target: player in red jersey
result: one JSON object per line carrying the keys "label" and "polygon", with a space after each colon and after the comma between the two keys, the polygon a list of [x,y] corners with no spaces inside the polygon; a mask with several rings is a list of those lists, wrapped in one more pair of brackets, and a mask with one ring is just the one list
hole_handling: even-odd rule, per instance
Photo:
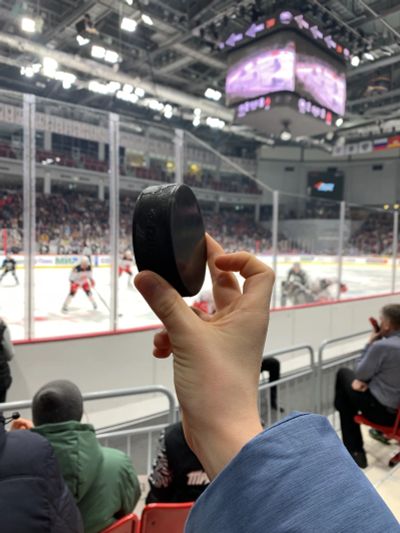
{"label": "player in red jersey", "polygon": [[64,312],[68,312],[68,307],[79,288],[82,288],[87,295],[92,304],[94,309],[97,309],[97,305],[95,301],[91,290],[95,284],[93,277],[92,267],[89,260],[85,255],[81,259],[80,263],[73,268],[69,278],[70,282],[70,292],[66,299],[62,308]]}
{"label": "player in red jersey", "polygon": [[126,251],[125,251],[123,255],[119,265],[118,272],[119,278],[124,272],[129,276],[128,279],[128,288],[132,287],[132,278],[133,274],[132,270],[133,262],[133,256],[132,251],[128,250]]}

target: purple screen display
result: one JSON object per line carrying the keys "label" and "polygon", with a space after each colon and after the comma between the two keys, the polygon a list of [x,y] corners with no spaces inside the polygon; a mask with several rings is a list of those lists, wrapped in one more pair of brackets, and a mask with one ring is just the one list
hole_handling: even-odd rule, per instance
{"label": "purple screen display", "polygon": [[228,106],[241,102],[280,91],[291,91],[310,99],[339,115],[344,115],[346,102],[346,80],[345,67],[327,54],[305,39],[291,32],[285,31],[264,40],[259,43],[243,48],[232,54],[226,80],[226,94]]}

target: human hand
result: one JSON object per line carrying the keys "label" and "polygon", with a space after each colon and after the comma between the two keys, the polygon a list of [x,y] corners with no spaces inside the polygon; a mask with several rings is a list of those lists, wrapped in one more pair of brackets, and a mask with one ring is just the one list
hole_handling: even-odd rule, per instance
{"label": "human hand", "polygon": [[[181,407],[184,431],[187,440],[211,479],[232,459],[249,440],[262,431],[257,406],[257,393],[261,361],[269,320],[269,305],[275,276],[271,269],[247,252],[225,254],[221,246],[207,234],[208,263],[212,279],[216,313],[212,315],[207,315],[198,310],[194,313],[175,290],[157,274],[146,270],[136,276],[135,285],[150,306],[167,328],[155,335],[153,354],[157,357],[168,357],[172,352],[174,357],[174,377],[176,390]],[[242,292],[233,272],[239,272],[245,280]]]}
{"label": "human hand", "polygon": [[352,383],[352,389],[355,391],[360,392],[364,392],[368,390],[368,384],[360,380],[356,379],[354,379]]}
{"label": "human hand", "polygon": [[12,421],[10,426],[10,430],[12,431],[17,430],[29,430],[33,428],[34,426],[32,421],[28,419],[20,418],[17,419]]}
{"label": "human hand", "polygon": [[382,339],[382,333],[380,329],[377,333],[374,329],[369,337],[368,344],[371,344],[378,340]]}

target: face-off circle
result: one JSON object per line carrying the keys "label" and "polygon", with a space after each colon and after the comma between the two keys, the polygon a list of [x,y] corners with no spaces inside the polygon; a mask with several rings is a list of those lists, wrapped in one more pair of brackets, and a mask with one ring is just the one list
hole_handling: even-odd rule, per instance
{"label": "face-off circle", "polygon": [[198,202],[192,190],[187,185],[169,184],[170,185],[153,186],[146,188],[139,196],[136,203],[133,219],[133,245],[138,271],[149,270],[157,273],[167,281],[183,296],[193,296],[199,292],[204,282],[207,252],[204,226]]}

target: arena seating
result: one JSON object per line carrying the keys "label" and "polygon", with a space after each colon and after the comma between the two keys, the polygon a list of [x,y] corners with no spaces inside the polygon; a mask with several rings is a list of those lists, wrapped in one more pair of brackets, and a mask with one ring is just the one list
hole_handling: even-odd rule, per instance
{"label": "arena seating", "polygon": [[[355,422],[368,426],[379,431],[389,440],[393,439],[400,442],[400,407],[399,407],[395,423],[393,426],[389,427],[376,424],[370,421],[362,415],[356,415],[354,418]],[[389,466],[394,466],[400,462],[400,452],[389,461]]]}
{"label": "arena seating", "polygon": [[183,533],[186,520],[193,503],[189,502],[190,503],[177,503],[167,504],[169,503],[152,504],[146,505],[143,510],[141,518],[140,533]]}
{"label": "arena seating", "polygon": [[136,514],[131,514],[124,517],[116,522],[106,529],[100,533],[139,533],[140,521]]}

